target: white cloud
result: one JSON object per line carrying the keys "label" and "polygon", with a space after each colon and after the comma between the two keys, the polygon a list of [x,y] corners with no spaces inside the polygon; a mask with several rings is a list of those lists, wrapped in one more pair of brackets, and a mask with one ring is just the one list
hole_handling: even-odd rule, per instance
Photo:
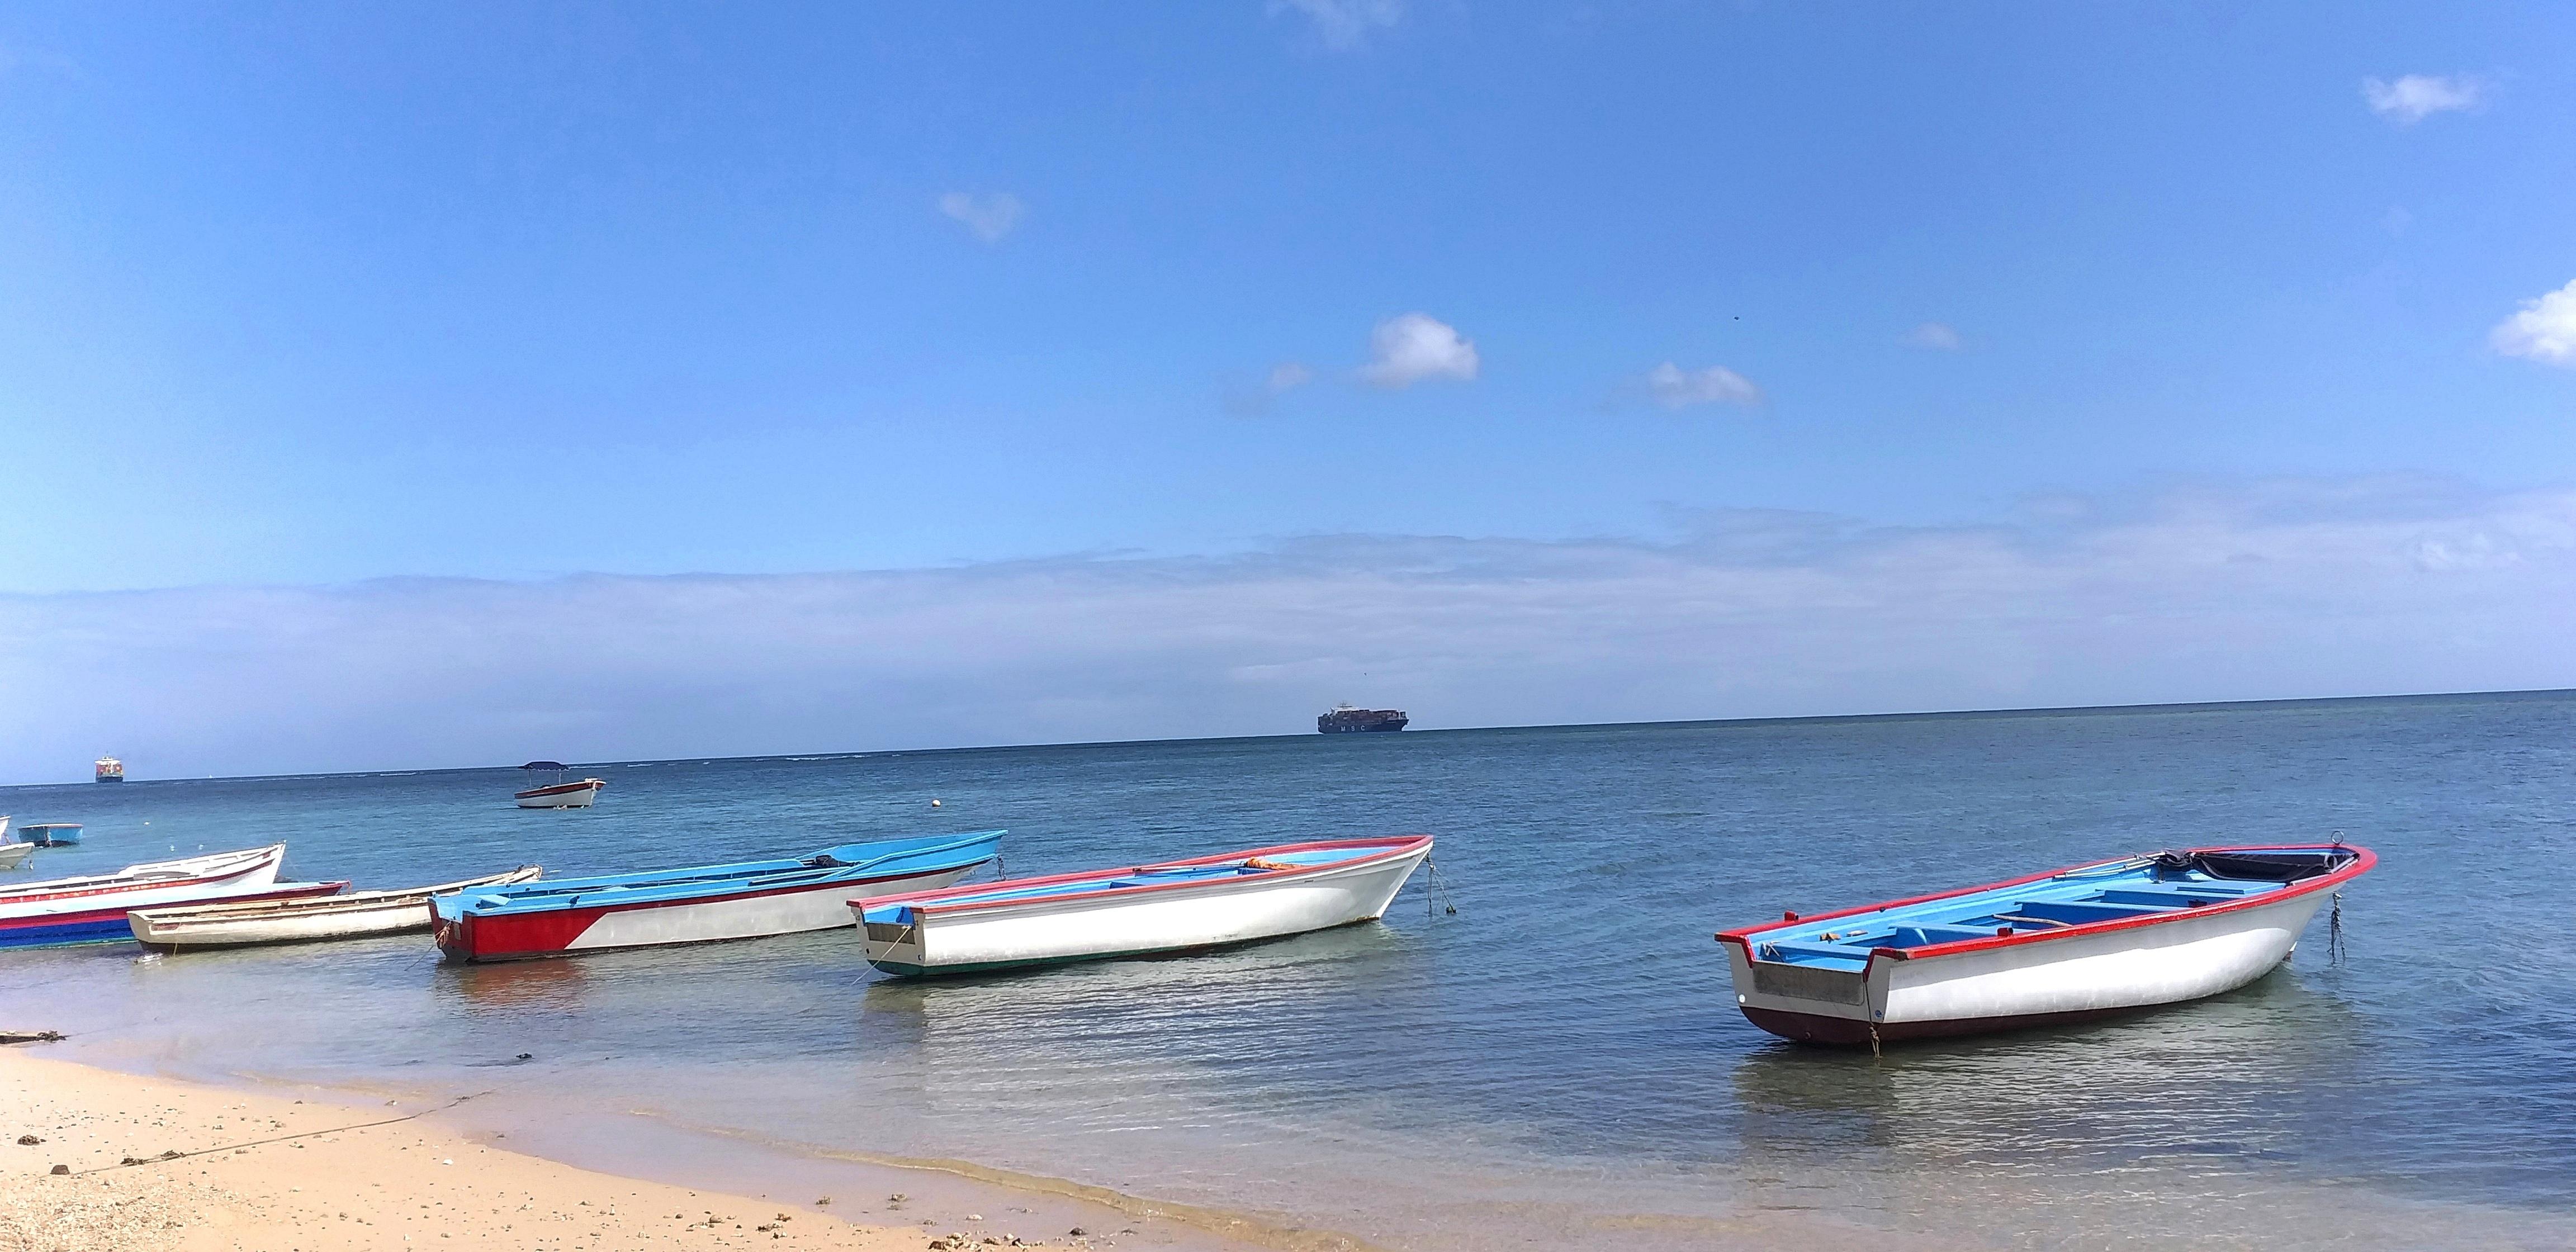
{"label": "white cloud", "polygon": [[2362,94],[2373,112],[2400,125],[2411,125],[2434,113],[2471,109],[2483,102],[2485,85],[2474,78],[2409,74],[2391,82],[2373,77],[2362,80]]}
{"label": "white cloud", "polygon": [[1938,322],[1925,322],[1908,331],[1903,337],[1903,342],[1910,346],[1943,351],[1957,351],[1963,346],[1962,338],[1952,326]]}
{"label": "white cloud", "polygon": [[1646,388],[1655,402],[1669,409],[1714,403],[1759,405],[1764,397],[1760,388],[1742,375],[1724,367],[1714,366],[1696,370],[1686,370],[1669,361],[1652,368],[1645,377]]}
{"label": "white cloud", "polygon": [[1362,371],[1362,377],[1377,386],[1401,389],[1421,381],[1442,378],[1471,381],[1479,375],[1480,359],[1476,348],[1453,327],[1423,313],[1412,312],[1382,321],[1371,335],[1372,360]]}
{"label": "white cloud", "polygon": [[2020,524],[1898,528],[1845,517],[1731,511],[1696,514],[1671,542],[1339,536],[1217,557],[1035,560],[952,568],[778,576],[576,577],[532,583],[413,579],[324,587],[0,596],[0,780],[72,779],[107,743],[145,776],[427,766],[1288,732],[1356,690],[1438,725],[1528,724],[2576,686],[2564,625],[2576,612],[2576,491],[2497,495],[2425,480],[2291,480],[2200,485],[2137,499],[2090,499]]}
{"label": "white cloud", "polygon": [[988,244],[997,242],[1012,231],[1026,214],[1026,205],[1013,194],[995,193],[980,196],[964,192],[949,192],[939,197],[938,206],[943,214],[963,224],[980,240]]}
{"label": "white cloud", "polygon": [[1376,31],[1395,27],[1403,17],[1402,0],[1270,0],[1268,11],[1272,16],[1294,11],[1308,19],[1318,40],[1326,47],[1339,51],[1357,49]]}
{"label": "white cloud", "polygon": [[2576,366],[2576,280],[2566,286],[2522,303],[2520,310],[2494,328],[2489,342],[2498,352],[2561,366]]}

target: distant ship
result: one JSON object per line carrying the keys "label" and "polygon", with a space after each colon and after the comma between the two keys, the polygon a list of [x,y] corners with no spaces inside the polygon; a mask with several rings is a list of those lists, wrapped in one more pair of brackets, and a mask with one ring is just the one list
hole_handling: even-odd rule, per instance
{"label": "distant ship", "polygon": [[1341,704],[1316,719],[1319,733],[1401,731],[1409,722],[1407,714],[1399,710],[1369,710]]}
{"label": "distant ship", "polygon": [[95,772],[94,781],[98,783],[121,783],[125,780],[123,763],[118,759],[111,757],[102,757],[94,763]]}

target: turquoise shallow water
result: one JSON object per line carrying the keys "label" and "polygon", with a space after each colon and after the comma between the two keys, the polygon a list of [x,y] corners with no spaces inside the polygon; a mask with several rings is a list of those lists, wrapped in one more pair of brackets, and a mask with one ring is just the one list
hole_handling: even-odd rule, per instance
{"label": "turquoise shallow water", "polygon": [[[595,766],[613,784],[594,811],[518,812],[509,770],[0,789],[0,812],[89,823],[87,845],[39,855],[45,876],[285,838],[291,874],[396,886],[538,861],[565,875],[790,853],[849,839],[1005,826],[1012,872],[1048,872],[1317,836],[1432,831],[1457,915],[1431,910],[1418,877],[1385,922],[1188,960],[1117,963],[942,985],[879,982],[844,933],[487,968],[440,965],[426,938],[138,960],[131,947],[0,954],[5,1016],[80,1032],[75,1056],[164,1069],[499,1090],[524,1102],[648,1108],[674,1122],[898,1155],[957,1156],[1184,1200],[1247,1205],[1417,1248],[1543,1241],[1643,1247],[1722,1242],[1749,1217],[1925,1232],[1967,1245],[2416,1244],[2433,1227],[2503,1246],[2565,1246],[2576,1195],[2576,947],[2558,877],[2576,815],[2576,697],[2554,694],[2070,713],[1449,732]],[[1713,929],[2180,843],[2310,841],[2340,831],[2384,858],[2345,898],[2345,959],[2330,963],[2322,918],[2287,969],[2235,995],[2119,1023],[1854,1056],[1782,1045],[1739,1018]]]}

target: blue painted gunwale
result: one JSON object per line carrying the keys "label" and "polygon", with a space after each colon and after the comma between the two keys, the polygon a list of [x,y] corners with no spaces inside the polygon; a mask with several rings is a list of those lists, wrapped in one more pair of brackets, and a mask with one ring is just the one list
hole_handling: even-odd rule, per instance
{"label": "blue painted gunwale", "polygon": [[[1130,896],[1247,879],[1278,878],[1408,853],[1429,841],[1430,836],[1408,836],[1309,842],[1246,850],[1170,862],[1014,880],[857,901],[862,921],[909,925],[915,908],[958,910],[1091,895]],[[1262,868],[1248,863],[1256,860],[1269,864]]]}
{"label": "blue painted gunwale", "polygon": [[1885,902],[1720,932],[1719,942],[1743,945],[1754,960],[1849,972],[1864,971],[1872,958],[1913,959],[2160,923],[2337,887],[2376,864],[2375,854],[2356,844],[2194,847],[2195,854],[2330,853],[2344,858],[2327,874],[2291,882],[2216,877],[2202,872],[2158,870],[2152,856],[2138,856],[2077,866],[1995,884]]}
{"label": "blue painted gunwale", "polygon": [[[843,882],[931,873],[972,866],[994,858],[1004,829],[961,835],[944,835],[848,844],[818,850],[808,856],[634,873],[547,880],[432,897],[434,916],[452,922],[467,916],[498,916],[561,910],[651,906],[827,886]],[[837,864],[815,866],[807,862],[825,856]]]}

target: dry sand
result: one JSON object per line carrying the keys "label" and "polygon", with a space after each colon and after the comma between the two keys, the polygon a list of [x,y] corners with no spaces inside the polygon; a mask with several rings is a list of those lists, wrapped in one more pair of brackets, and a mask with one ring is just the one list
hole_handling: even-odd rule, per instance
{"label": "dry sand", "polygon": [[12,1252],[207,1252],[223,1249],[331,1252],[341,1249],[583,1249],[592,1248],[905,1250],[1013,1244],[1114,1247],[1115,1237],[986,1228],[960,1236],[914,1227],[853,1225],[820,1206],[748,1198],[597,1173],[494,1147],[417,1116],[434,1110],[298,1100],[116,1073],[0,1049],[0,1248]]}

